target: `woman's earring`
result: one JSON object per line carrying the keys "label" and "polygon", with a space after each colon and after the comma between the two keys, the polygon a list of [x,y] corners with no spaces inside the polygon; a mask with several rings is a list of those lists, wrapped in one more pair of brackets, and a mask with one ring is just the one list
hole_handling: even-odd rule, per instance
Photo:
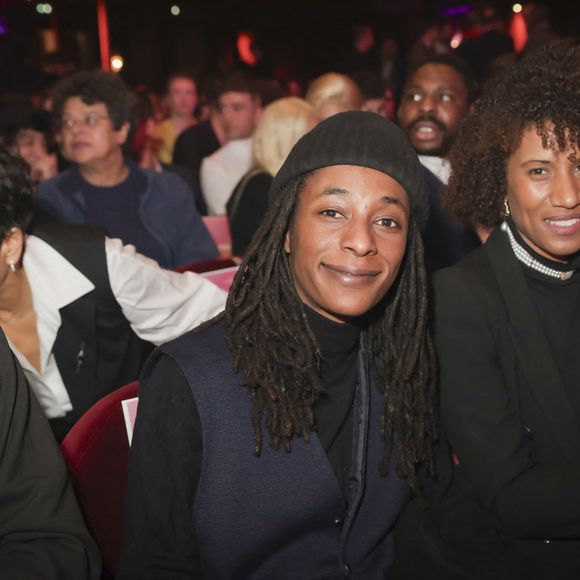
{"label": "woman's earring", "polygon": [[504,218],[509,217],[511,214],[510,208],[508,203],[507,198],[504,198],[503,206],[503,210]]}
{"label": "woman's earring", "polygon": [[17,269],[16,264],[15,262],[11,261],[9,263],[8,261],[8,266],[11,272],[16,272]]}

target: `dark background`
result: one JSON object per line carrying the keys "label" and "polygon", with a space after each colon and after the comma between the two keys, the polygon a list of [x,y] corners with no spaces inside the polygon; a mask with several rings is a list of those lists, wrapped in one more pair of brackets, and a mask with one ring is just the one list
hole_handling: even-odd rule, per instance
{"label": "dark background", "polygon": [[[404,51],[418,34],[423,23],[432,16],[443,16],[450,7],[472,8],[477,2],[465,0],[124,0],[108,0],[111,52],[121,54],[126,60],[122,75],[131,84],[142,82],[160,90],[166,76],[176,69],[187,69],[199,79],[232,64],[236,32],[249,29],[259,40],[280,78],[304,80],[335,67],[351,44],[352,26],[358,22],[372,23],[378,40],[390,36],[396,38]],[[54,10],[50,16],[36,12],[37,0],[0,0],[0,44],[0,90],[35,90],[48,83],[49,79],[73,68],[94,68],[100,65],[95,0],[50,0]],[[578,35],[580,0],[561,0],[548,3],[554,28],[562,35]],[[42,30],[51,29],[57,32],[59,49],[57,53],[47,54],[43,51]],[[499,0],[494,3],[500,12],[510,16],[512,2]],[[171,15],[170,8],[174,3],[180,6],[181,14],[177,17]]]}

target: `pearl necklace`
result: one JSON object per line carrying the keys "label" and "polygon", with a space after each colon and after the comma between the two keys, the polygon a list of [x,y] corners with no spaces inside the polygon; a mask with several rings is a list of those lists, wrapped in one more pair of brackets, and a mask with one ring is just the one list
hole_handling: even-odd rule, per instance
{"label": "pearl necklace", "polygon": [[501,225],[501,230],[507,233],[512,249],[517,259],[527,266],[545,275],[565,281],[571,278],[575,271],[560,271],[549,267],[543,264],[526,251],[516,240],[508,224],[504,221]]}

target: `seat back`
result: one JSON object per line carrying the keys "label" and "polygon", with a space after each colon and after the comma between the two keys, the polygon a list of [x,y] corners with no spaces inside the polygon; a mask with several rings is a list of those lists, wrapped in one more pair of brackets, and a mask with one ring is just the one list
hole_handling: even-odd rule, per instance
{"label": "seat back", "polygon": [[73,427],[62,442],[61,447],[75,492],[87,525],[100,549],[105,570],[113,577],[119,561],[122,542],[128,465],[129,447],[121,401],[137,396],[138,382],[135,381],[111,393],[99,401],[85,413]]}
{"label": "seat back", "polygon": [[232,284],[239,267],[232,259],[221,259],[202,262],[196,262],[180,267],[177,271],[181,272],[190,271],[198,273],[209,280],[223,290],[228,292]]}
{"label": "seat back", "polygon": [[181,273],[190,271],[199,274],[231,267],[237,265],[234,260],[227,258],[220,258],[218,259],[206,260],[189,263],[176,268],[177,272]]}
{"label": "seat back", "polygon": [[232,248],[232,242],[228,219],[226,215],[219,215],[217,216],[203,216],[202,219],[212,238],[216,244],[220,253],[220,257],[226,258],[231,256]]}

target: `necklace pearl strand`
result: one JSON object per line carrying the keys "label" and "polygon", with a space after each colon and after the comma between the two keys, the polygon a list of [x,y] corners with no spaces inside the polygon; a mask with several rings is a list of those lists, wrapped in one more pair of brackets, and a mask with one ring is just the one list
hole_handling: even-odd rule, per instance
{"label": "necklace pearl strand", "polygon": [[543,264],[527,252],[516,240],[508,224],[504,221],[501,225],[501,230],[507,233],[512,249],[517,259],[525,265],[545,275],[559,279],[563,281],[570,279],[574,273],[574,270],[568,271],[560,271],[549,267]]}

